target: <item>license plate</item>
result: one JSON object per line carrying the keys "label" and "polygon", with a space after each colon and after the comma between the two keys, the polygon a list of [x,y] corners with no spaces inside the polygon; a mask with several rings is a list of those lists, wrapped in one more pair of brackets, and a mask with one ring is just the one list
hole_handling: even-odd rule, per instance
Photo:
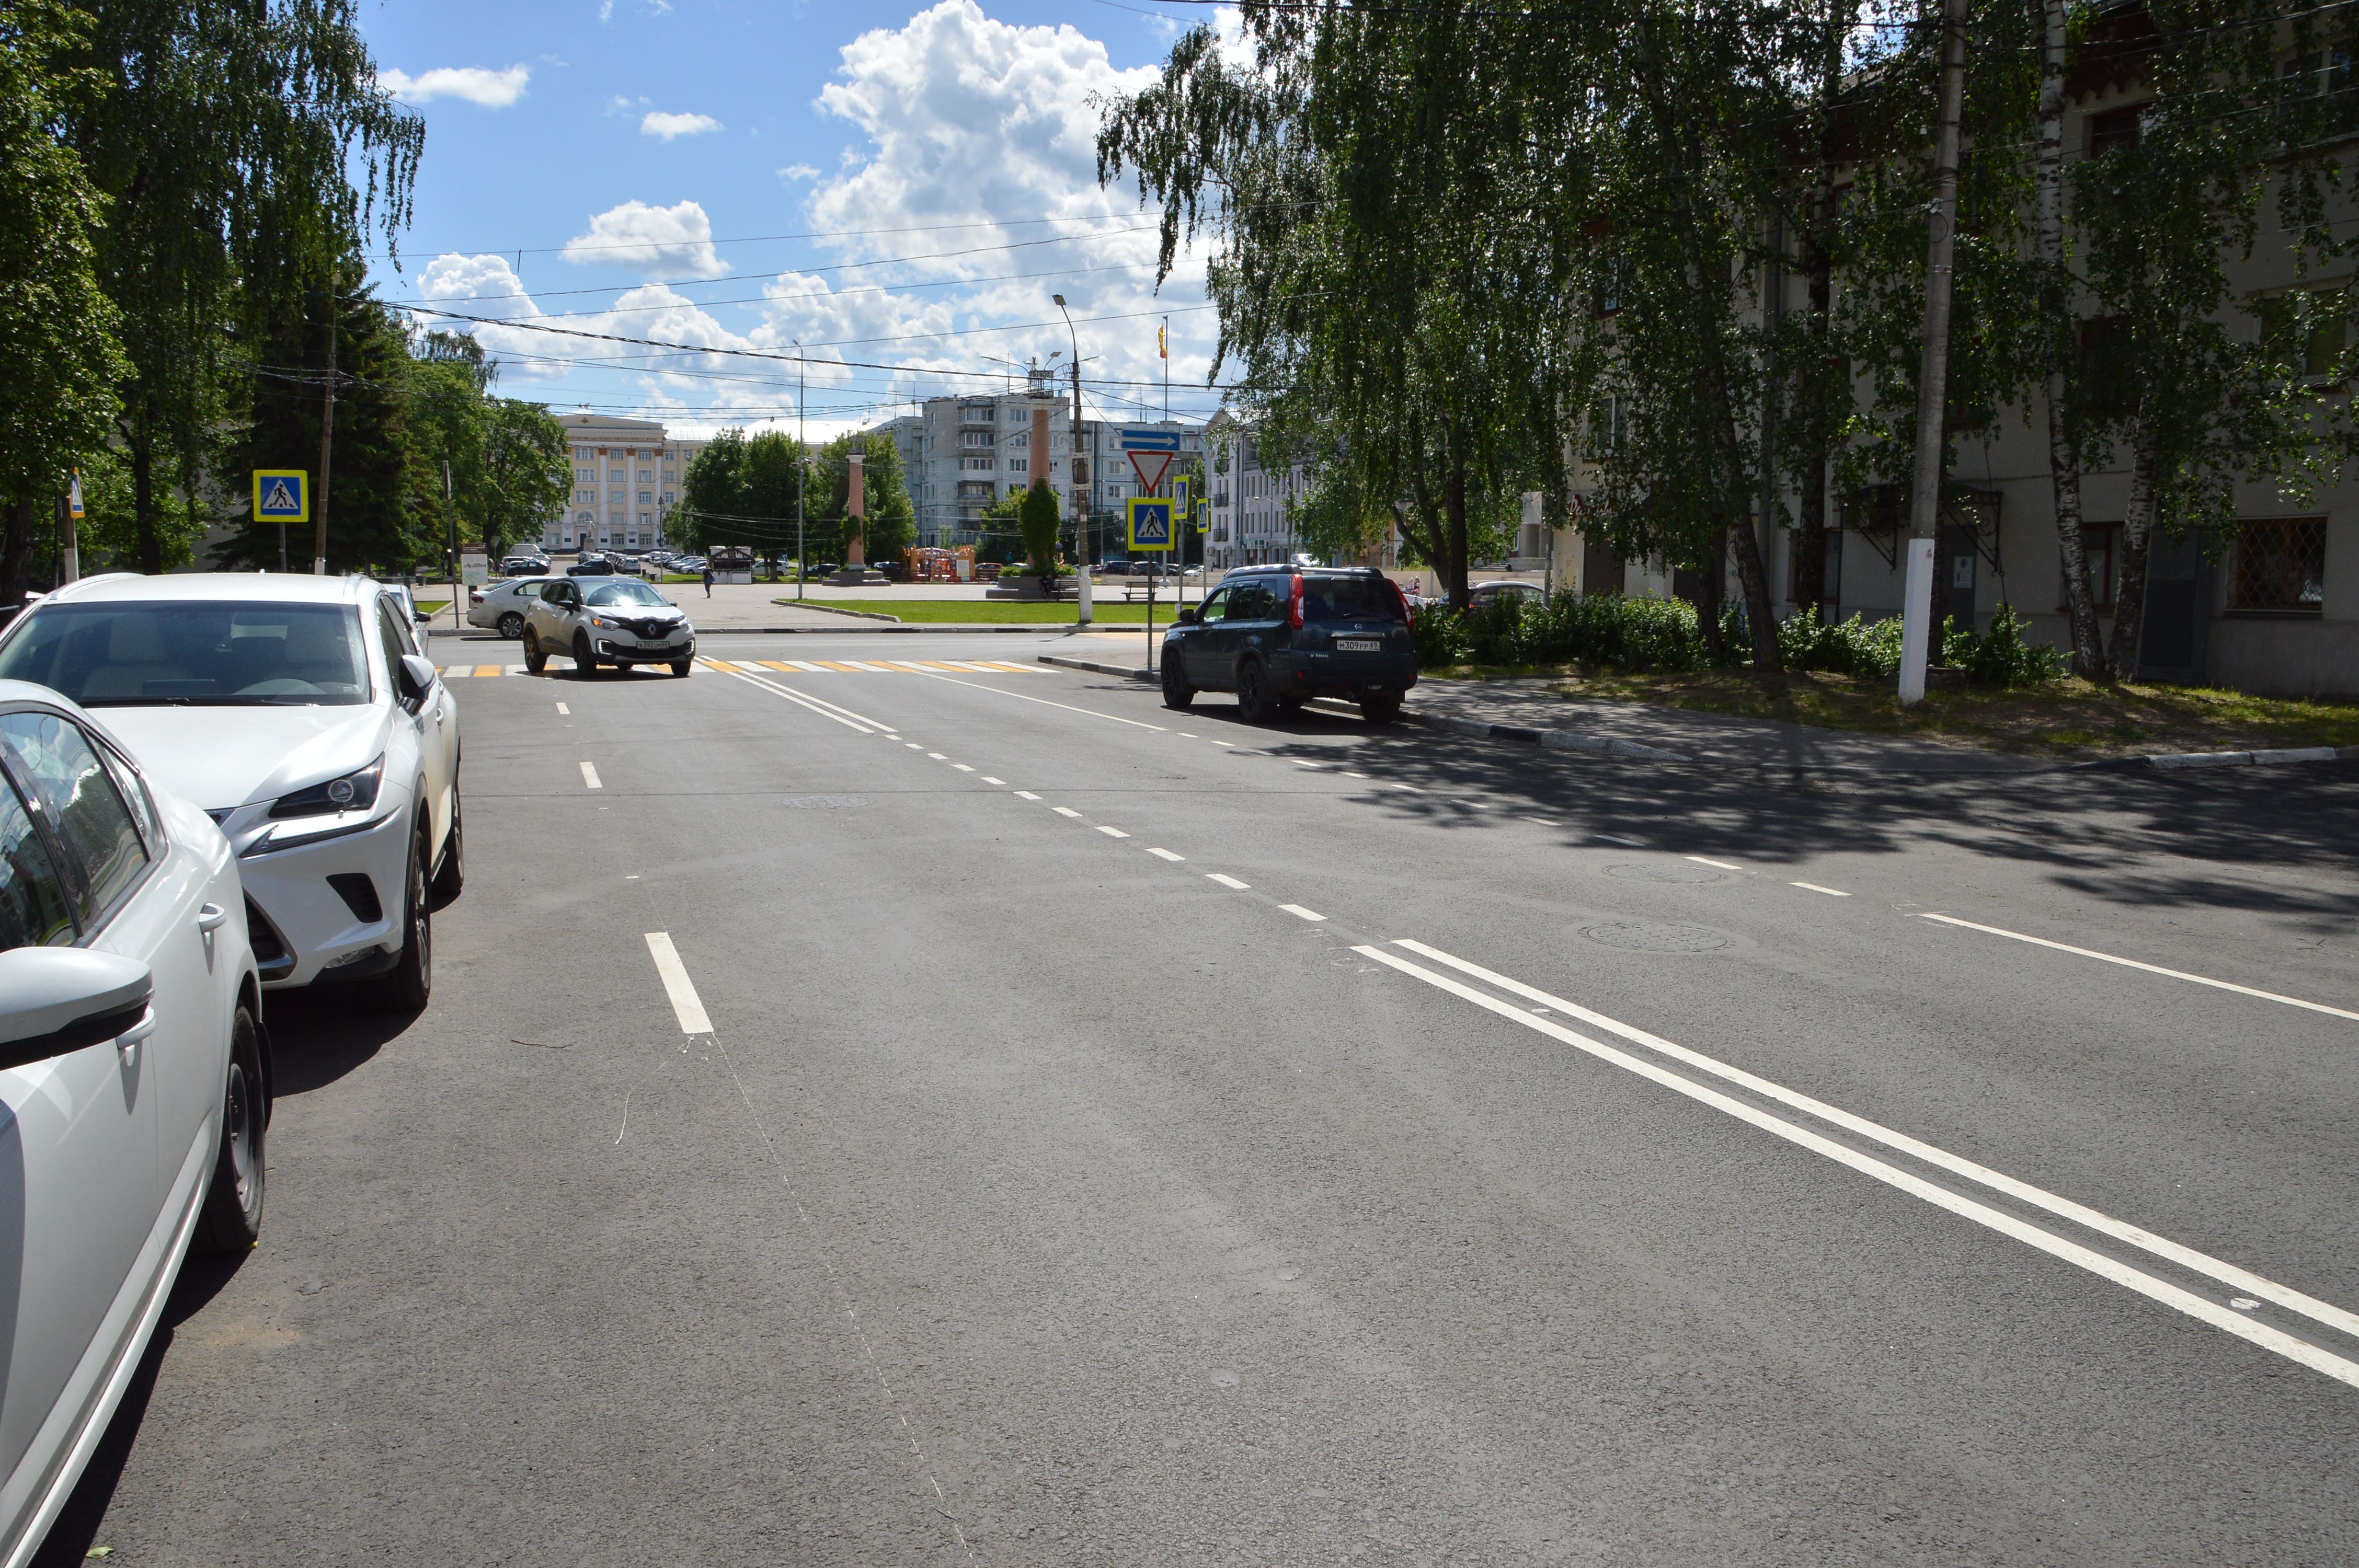
{"label": "license plate", "polygon": [[1337,639],[1335,646],[1339,651],[1366,653],[1381,652],[1382,644],[1379,640],[1358,639]]}

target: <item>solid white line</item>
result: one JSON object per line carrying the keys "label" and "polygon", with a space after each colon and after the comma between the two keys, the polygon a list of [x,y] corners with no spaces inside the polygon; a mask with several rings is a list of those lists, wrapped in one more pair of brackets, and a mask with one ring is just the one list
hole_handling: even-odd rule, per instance
{"label": "solid white line", "polygon": [[1604,840],[1631,847],[1646,848],[1644,841],[1603,833],[1594,833],[1593,836]]}
{"label": "solid white line", "polygon": [[1834,897],[1844,898],[1851,896],[1850,892],[1805,881],[1795,881],[1789,884],[1806,890]]}
{"label": "solid white line", "polygon": [[1278,908],[1309,922],[1322,922],[1327,918],[1322,914],[1295,903],[1281,903]]}
{"label": "solid white line", "polygon": [[713,1027],[668,932],[646,933],[646,940],[666,991],[685,1034],[711,1033]]}
{"label": "solid white line", "polygon": [[1038,801],[1041,797],[1030,791],[1017,790],[1013,793],[1019,798],[1034,801]]}
{"label": "solid white line", "polygon": [[1221,884],[1234,890],[1247,890],[1250,884],[1223,873],[1207,873],[1208,880],[1212,880]]}
{"label": "solid white line", "polygon": [[2359,1336],[2359,1315],[1989,1168],[1539,989],[1498,974],[1413,939],[1399,939],[1396,945],[1473,976],[1510,993],[1557,1009],[1594,1026],[1861,1136],[2234,1287],[2349,1334]]}
{"label": "solid white line", "polygon": [[[824,704],[799,692],[765,677],[749,674],[739,668],[716,669],[716,671],[752,685],[773,695],[780,696],[822,717],[828,718],[865,735],[883,727],[845,715],[850,710],[831,710],[834,705]],[[707,659],[708,667],[714,667],[712,661]]]}
{"label": "solid white line", "polygon": [[1689,855],[1684,858],[1690,861],[1731,871],[1741,872],[1745,868],[1735,864],[1696,855]]}
{"label": "solid white line", "polygon": [[570,715],[570,708],[566,703],[560,701],[556,704],[556,710],[560,715]]}
{"label": "solid white line", "polygon": [[1184,862],[1185,857],[1164,849],[1157,848],[1148,848],[1146,852],[1168,861],[1174,862]]}
{"label": "solid white line", "polygon": [[1719,1110],[1943,1208],[2354,1387],[2359,1387],[2359,1362],[2332,1353],[2095,1250],[2069,1240],[1775,1115],[1555,1023],[1374,946],[1363,945],[1353,951]]}
{"label": "solid white line", "polygon": [[1099,825],[1097,830],[1114,838],[1126,838],[1130,837],[1126,832],[1109,826]]}
{"label": "solid white line", "polygon": [[592,762],[585,760],[579,763],[585,788],[595,790],[603,787],[600,778]]}
{"label": "solid white line", "polygon": [[975,683],[959,680],[952,676],[930,671],[920,671],[919,673],[938,681],[985,691],[1016,699],[1040,703],[1065,710],[1107,719],[1118,723],[1162,733],[1169,733],[1166,727],[1146,723],[1058,702]]}
{"label": "solid white line", "polygon": [[1052,808],[1057,814],[1071,818],[1078,818],[1082,815],[1076,810],[1060,806]]}
{"label": "solid white line", "polygon": [[996,786],[1006,787],[1006,781],[988,775],[982,775],[982,782]]}
{"label": "solid white line", "polygon": [[2189,982],[2358,1022],[2359,1012],[2205,977],[1938,914],[1925,914],[1921,917],[1946,925],[1971,929]]}
{"label": "solid white line", "polygon": [[854,721],[871,730],[891,732],[897,728],[889,723],[873,719],[844,707],[808,694],[798,688],[788,687],[772,678],[762,676],[746,676],[756,684]]}
{"label": "solid white line", "polygon": [[969,765],[953,763],[952,765],[956,771],[973,773],[976,770]]}

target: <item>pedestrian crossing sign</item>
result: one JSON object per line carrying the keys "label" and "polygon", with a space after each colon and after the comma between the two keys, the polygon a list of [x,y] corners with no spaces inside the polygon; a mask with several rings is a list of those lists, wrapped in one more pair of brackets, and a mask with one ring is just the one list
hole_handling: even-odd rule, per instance
{"label": "pedestrian crossing sign", "polygon": [[256,522],[300,523],[309,521],[308,470],[253,470],[253,514]]}
{"label": "pedestrian crossing sign", "polygon": [[1167,498],[1132,498],[1127,502],[1128,549],[1140,552],[1168,551],[1173,548],[1173,502]]}

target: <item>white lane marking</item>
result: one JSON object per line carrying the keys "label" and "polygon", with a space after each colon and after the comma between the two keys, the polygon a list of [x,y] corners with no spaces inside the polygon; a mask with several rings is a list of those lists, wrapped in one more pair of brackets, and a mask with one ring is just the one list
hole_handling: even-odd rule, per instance
{"label": "white lane marking", "polygon": [[996,786],[1006,787],[1006,781],[988,775],[982,775],[982,782]]}
{"label": "white lane marking", "polygon": [[1007,672],[991,665],[965,661],[951,660],[940,661],[953,667],[977,673],[996,674]]}
{"label": "white lane marking", "polygon": [[1021,790],[1017,790],[1013,793],[1019,798],[1038,802],[1040,798],[1036,793]]}
{"label": "white lane marking", "polygon": [[1846,898],[1853,895],[1846,892],[1806,881],[1796,881],[1789,883],[1793,886],[1826,895],[1840,898]]}
{"label": "white lane marking", "polygon": [[889,723],[870,718],[849,708],[764,676],[745,676],[755,684],[853,721],[870,730],[890,733],[897,728]]}
{"label": "white lane marking", "polygon": [[1608,841],[1631,847],[1645,848],[1645,843],[1641,840],[1603,833],[1593,833],[1593,837]]}
{"label": "white lane marking", "polygon": [[1114,838],[1126,838],[1130,837],[1126,832],[1112,827],[1099,824],[1097,830]]}
{"label": "white lane marking", "polygon": [[1620,1037],[2007,1195],[2354,1336],[2359,1336],[2359,1314],[2325,1303],[2214,1258],[1800,1093],[1412,939],[1400,939],[1395,944],[1531,1001],[1545,1004]]}
{"label": "white lane marking", "polygon": [[603,788],[599,775],[592,763],[585,759],[579,763],[585,788],[595,790]]}
{"label": "white lane marking", "polygon": [[849,709],[840,709],[766,677],[753,675],[733,666],[725,667],[709,659],[705,663],[709,667],[793,702],[805,708],[864,734],[875,732],[884,727],[851,715]]}
{"label": "white lane marking", "polygon": [[1078,818],[1082,815],[1076,810],[1060,806],[1052,808],[1056,813],[1070,818]]}
{"label": "white lane marking", "polygon": [[1743,871],[1744,868],[1736,864],[1696,855],[1689,855],[1684,858],[1690,861],[1731,871]]}
{"label": "white lane marking", "polygon": [[1420,788],[1402,784],[1394,784],[1391,787],[1408,793],[1425,793]]}
{"label": "white lane marking", "polygon": [[797,669],[810,673],[830,673],[823,665],[810,661],[799,660],[785,661]]}
{"label": "white lane marking", "polygon": [[1344,770],[1343,776],[1358,779],[1367,779],[1369,775],[1360,773]]}
{"label": "white lane marking", "polygon": [[1950,925],[1971,929],[2189,982],[2358,1022],[2359,1012],[2205,977],[1939,914],[1925,914],[1920,917]]}
{"label": "white lane marking", "polygon": [[1024,694],[1012,692],[929,671],[919,671],[929,678],[973,689],[983,690],[1021,700],[1035,702],[1070,711],[1107,719],[1117,723],[1161,733],[1169,733],[1166,727],[1146,723]]}
{"label": "white lane marking", "polygon": [[[2350,1385],[2359,1388],[2359,1365],[2110,1257],[1914,1174],[1804,1127],[1556,1023],[1368,944],[1353,950],[1494,1012],[1893,1186]],[[2231,1267],[2205,1258],[2219,1270]]]}
{"label": "white lane marking", "polygon": [[557,712],[560,715],[570,715],[570,708],[566,703],[561,701],[555,704]]}
{"label": "white lane marking", "polygon": [[1223,873],[1207,873],[1208,880],[1212,880],[1226,887],[1236,890],[1247,890],[1250,884]]}
{"label": "white lane marking", "polygon": [[684,1033],[692,1034],[712,1033],[712,1024],[667,931],[646,934],[645,938],[665,989]]}
{"label": "white lane marking", "polygon": [[1174,732],[1182,738],[1200,738],[1190,732]]}
{"label": "white lane marking", "polygon": [[1184,862],[1185,857],[1164,849],[1157,848],[1148,848],[1146,852],[1169,862]]}
{"label": "white lane marking", "polygon": [[897,673],[882,665],[847,659],[842,662],[851,668],[869,673]]}
{"label": "white lane marking", "polygon": [[903,742],[908,749],[923,750],[921,743]]}
{"label": "white lane marking", "polygon": [[973,773],[977,770],[969,765],[953,763],[952,765],[956,771]]}
{"label": "white lane marking", "polygon": [[1327,918],[1322,914],[1295,903],[1282,903],[1277,907],[1308,922],[1322,922]]}
{"label": "white lane marking", "polygon": [[930,752],[926,753],[930,760],[941,760],[948,761],[943,753]]}
{"label": "white lane marking", "polygon": [[1306,761],[1301,759],[1291,759],[1298,766],[1315,770],[1320,768],[1323,765],[1316,762]]}
{"label": "white lane marking", "polygon": [[1234,743],[1221,740],[1214,739],[1212,743],[1218,746],[1234,748]]}

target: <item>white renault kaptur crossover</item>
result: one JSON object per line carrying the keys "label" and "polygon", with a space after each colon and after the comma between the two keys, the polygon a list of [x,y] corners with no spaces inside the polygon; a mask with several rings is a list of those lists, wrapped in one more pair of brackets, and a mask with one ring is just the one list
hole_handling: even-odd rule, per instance
{"label": "white renault kaptur crossover", "polygon": [[252,944],[266,989],[370,979],[385,1006],[420,1011],[431,994],[431,909],[458,896],[464,877],[457,710],[396,597],[371,579],[271,574],[120,575],[93,578],[63,588],[24,612],[0,638],[0,677],[46,685],[97,714],[151,773],[214,818],[237,855]]}

